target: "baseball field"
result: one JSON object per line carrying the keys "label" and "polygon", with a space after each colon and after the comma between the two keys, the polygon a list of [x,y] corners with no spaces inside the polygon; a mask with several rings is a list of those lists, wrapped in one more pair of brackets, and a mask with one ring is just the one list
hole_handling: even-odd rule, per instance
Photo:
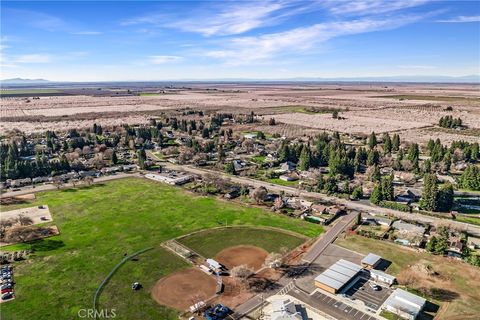
{"label": "baseball field", "polygon": [[[2,305],[2,319],[77,319],[79,310],[91,308],[95,290],[113,267],[127,255],[147,247],[154,247],[123,265],[113,276],[100,295],[98,308],[116,309],[116,319],[175,319],[179,311],[159,304],[152,297],[151,290],[159,280],[176,272],[190,269],[190,264],[159,246],[162,242],[196,231],[221,226],[224,222],[230,226],[262,226],[278,228],[298,233],[306,237],[318,236],[323,230],[317,225],[293,219],[257,208],[233,204],[213,198],[196,196],[181,189],[138,178],[128,178],[80,188],[39,193],[35,200],[18,205],[3,206],[2,211],[43,204],[48,204],[54,221],[60,231],[60,235],[34,243],[16,245],[1,250],[37,249],[31,257],[15,264],[16,299]],[[273,229],[265,229],[259,233],[256,229],[242,228],[243,232],[217,232],[201,239],[194,235],[183,238],[195,251],[214,256],[235,245],[257,247],[268,252],[277,251],[284,247],[291,249],[306,240],[300,236],[296,237]],[[133,292],[130,287],[133,281],[141,282],[143,289]]]}

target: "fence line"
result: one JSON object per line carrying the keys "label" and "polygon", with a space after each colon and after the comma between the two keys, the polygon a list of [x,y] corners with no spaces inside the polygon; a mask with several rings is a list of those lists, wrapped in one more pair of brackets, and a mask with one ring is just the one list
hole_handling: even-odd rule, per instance
{"label": "fence line", "polygon": [[94,296],[93,303],[94,316],[96,319],[96,307],[99,294],[100,296],[101,291],[116,271],[126,262],[136,256],[149,250],[153,249],[153,247],[149,247],[138,251],[122,259],[110,272],[105,278],[97,289]]}

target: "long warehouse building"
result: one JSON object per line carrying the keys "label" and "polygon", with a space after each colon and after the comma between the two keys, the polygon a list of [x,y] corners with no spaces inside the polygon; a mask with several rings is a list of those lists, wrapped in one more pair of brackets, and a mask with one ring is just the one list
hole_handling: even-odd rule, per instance
{"label": "long warehouse building", "polygon": [[336,294],[344,287],[354,278],[358,275],[362,268],[361,266],[346,260],[340,259],[334,264],[315,278],[315,285],[319,288],[331,293]]}

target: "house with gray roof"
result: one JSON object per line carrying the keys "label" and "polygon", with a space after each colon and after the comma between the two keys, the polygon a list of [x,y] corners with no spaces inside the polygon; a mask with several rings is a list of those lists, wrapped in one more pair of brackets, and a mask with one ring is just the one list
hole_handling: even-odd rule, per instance
{"label": "house with gray roof", "polygon": [[416,319],[423,309],[426,303],[426,299],[425,299],[401,289],[397,288],[387,299],[382,306],[381,308],[398,315],[405,319],[412,320]]}

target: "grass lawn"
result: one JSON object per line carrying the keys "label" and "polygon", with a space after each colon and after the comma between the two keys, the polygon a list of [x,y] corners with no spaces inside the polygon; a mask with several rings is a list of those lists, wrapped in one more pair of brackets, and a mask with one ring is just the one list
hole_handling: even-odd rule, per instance
{"label": "grass lawn", "polygon": [[164,95],[164,93],[147,92],[142,92],[138,94],[140,95],[138,96],[155,96]]}
{"label": "grass lawn", "polygon": [[424,252],[416,252],[385,241],[370,239],[356,235],[352,235],[345,238],[340,238],[335,241],[336,244],[351,250],[365,254],[371,252],[379,255],[392,262],[386,272],[393,275],[397,276],[411,265],[419,263],[426,265],[430,265],[439,275],[420,282],[414,281],[408,286],[413,291],[421,291],[426,288],[430,289],[431,294],[425,297],[430,301],[440,305],[440,309],[437,314],[438,319],[445,319],[458,317],[462,314],[465,319],[474,319],[476,315],[480,314],[480,274],[480,269],[462,262]]}
{"label": "grass lawn", "polygon": [[265,181],[279,185],[286,186],[294,186],[298,185],[299,181],[298,180],[294,181],[285,181],[279,178],[271,178],[273,179],[268,179]]}
{"label": "grass lawn", "polygon": [[285,247],[291,250],[303,243],[306,239],[279,231],[273,230],[246,228],[234,228],[230,229],[212,229],[190,235],[179,239],[178,241],[205,257],[212,257],[222,250],[229,247],[239,245],[252,245],[262,248],[268,252],[279,252],[280,248]]}
{"label": "grass lawn", "polygon": [[[99,306],[116,307],[118,319],[136,319],[141,318],[176,319],[176,312],[153,302],[149,296],[148,290],[159,277],[186,266],[182,261],[159,247],[161,242],[197,230],[218,226],[218,221],[227,221],[229,225],[247,225],[270,226],[287,229],[310,237],[319,235],[323,230],[316,225],[271,213],[261,209],[228,203],[209,197],[199,197],[178,188],[139,178],[129,178],[81,188],[38,193],[36,200],[17,206],[2,206],[3,211],[47,203],[61,235],[33,244],[38,250],[28,260],[15,263],[16,300],[2,304],[2,319],[76,319],[79,308],[91,308],[94,293],[99,284],[124,255],[150,246],[157,247],[138,256],[138,261],[127,262],[109,282],[100,297]],[[133,296],[130,286],[134,279],[143,283],[144,289]],[[31,244],[23,244],[15,248],[30,248]]]}

